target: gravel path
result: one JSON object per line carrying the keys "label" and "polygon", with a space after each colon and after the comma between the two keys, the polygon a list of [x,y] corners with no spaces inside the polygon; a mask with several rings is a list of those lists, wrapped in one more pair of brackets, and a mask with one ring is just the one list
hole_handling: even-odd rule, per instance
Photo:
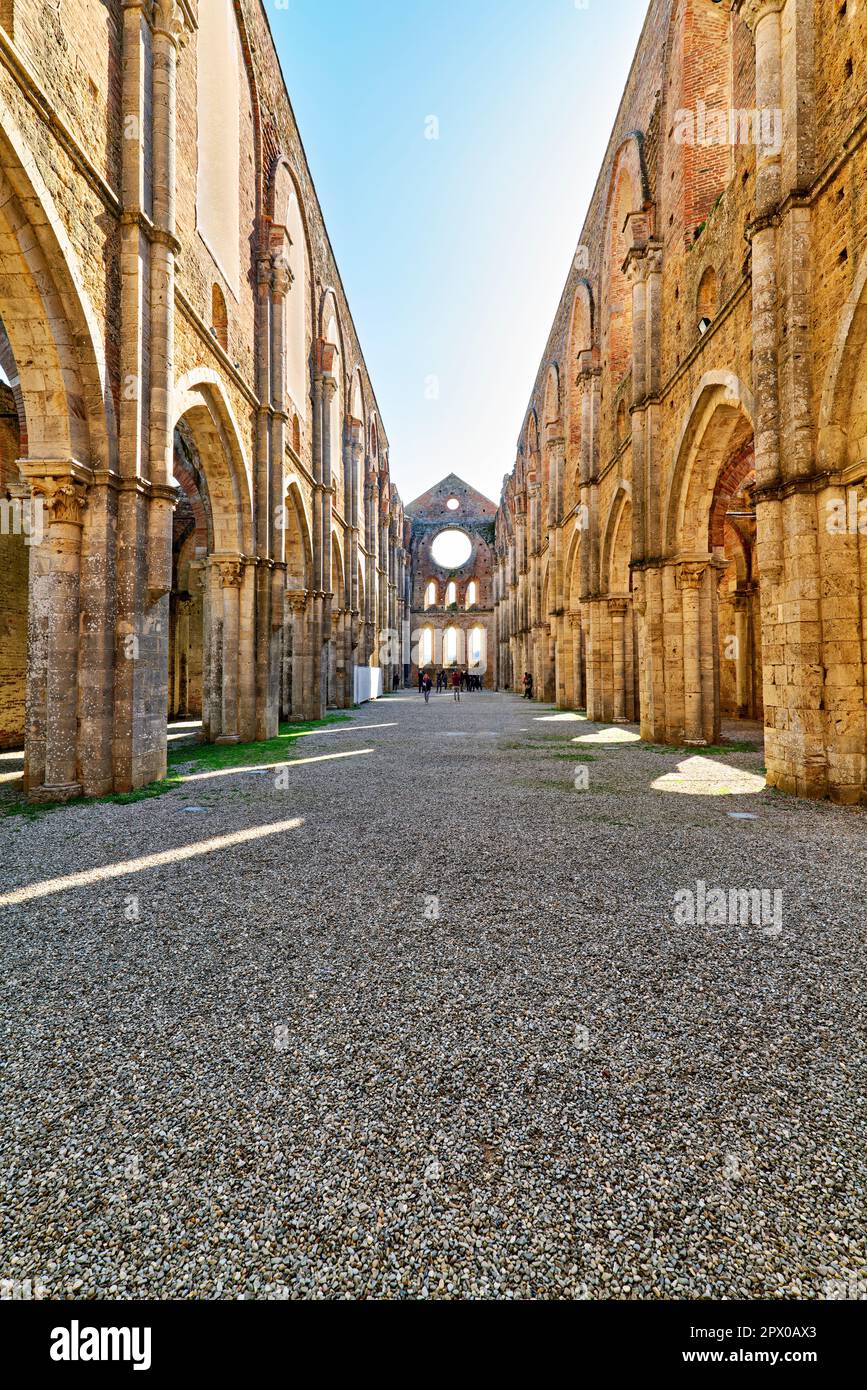
{"label": "gravel path", "polygon": [[[356,711],[353,721],[311,734],[284,778],[261,772],[210,776],[150,802],[61,809],[38,820],[0,819],[0,1037],[0,1278],[42,1285],[48,1297],[333,1297],[808,1298],[865,1293],[863,1136],[856,1113],[863,1063],[860,1007],[867,845],[865,812],[790,799],[761,789],[759,750],[700,755],[641,746],[634,729],[600,727],[502,695],[420,698],[407,692]],[[770,891],[771,910],[756,923],[717,923],[704,901],[715,887]]]}

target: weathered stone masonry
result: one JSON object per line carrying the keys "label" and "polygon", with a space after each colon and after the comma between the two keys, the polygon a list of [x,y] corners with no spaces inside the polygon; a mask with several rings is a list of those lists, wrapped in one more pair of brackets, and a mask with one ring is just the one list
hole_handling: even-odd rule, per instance
{"label": "weathered stone masonry", "polygon": [[25,777],[31,796],[57,798],[135,788],[165,772],[167,715],[202,718],[207,738],[229,741],[273,736],[281,717],[312,717],[394,683],[395,664],[380,666],[381,636],[405,625],[407,580],[402,507],[389,475],[388,443],[342,289],[261,0],[66,0],[61,10],[43,0],[1,0],[0,19],[0,360],[7,383],[0,392],[0,481],[3,499],[41,503],[45,530],[37,544],[6,523],[1,539],[0,738],[3,747],[26,744]]}
{"label": "weathered stone masonry", "polygon": [[653,0],[522,429],[514,472],[505,481],[497,522],[496,610],[501,685],[516,687],[524,670],[534,671],[538,698],[585,708],[593,719],[640,721],[642,736],[657,742],[707,744],[717,741],[722,717],[764,718],[768,782],[789,791],[857,803],[866,797],[865,676],[867,669],[867,179],[867,8],[803,0]]}
{"label": "weathered stone masonry", "polygon": [[[449,666],[463,667],[482,677],[484,687],[495,687],[497,678],[493,602],[493,569],[496,504],[461,479],[457,474],[451,473],[407,506],[405,544],[410,560],[411,587],[409,597],[411,617],[411,679],[416,683],[420,667],[434,671]],[[470,548],[466,562],[453,568],[438,564],[431,550],[438,535],[456,530],[466,536]]]}

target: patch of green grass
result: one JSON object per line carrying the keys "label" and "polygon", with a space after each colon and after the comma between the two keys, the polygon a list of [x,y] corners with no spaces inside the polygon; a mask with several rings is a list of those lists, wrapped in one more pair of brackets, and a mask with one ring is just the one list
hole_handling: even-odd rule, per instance
{"label": "patch of green grass", "polygon": [[42,818],[51,807],[28,802],[20,793],[16,793],[8,799],[4,799],[4,803],[0,809],[0,815],[4,818],[17,818],[24,821],[34,821]]}
{"label": "patch of green grass", "polygon": [[292,761],[295,744],[301,736],[331,724],[346,722],[350,717],[346,714],[328,714],[323,720],[281,724],[278,736],[269,740],[239,744],[213,744],[205,743],[175,749],[168,753],[166,778],[128,792],[114,793],[96,798],[78,798],[63,802],[30,802],[22,795],[17,795],[0,808],[0,816],[36,820],[63,807],[111,804],[126,805],[155,798],[182,787],[184,783],[184,771],[216,771],[238,767]]}
{"label": "patch of green grass", "polygon": [[129,792],[115,793],[96,798],[79,797],[60,802],[30,802],[21,794],[2,808],[1,814],[5,817],[17,817],[27,820],[36,820],[59,809],[67,807],[112,804],[126,805],[160,796],[177,788],[183,783],[180,775],[169,775],[165,778]]}
{"label": "patch of green grass", "polygon": [[345,714],[330,714],[320,721],[307,721],[281,725],[279,734],[270,740],[235,744],[216,744],[204,743],[192,747],[173,750],[168,757],[168,770],[183,768],[193,771],[216,771],[243,766],[253,766],[291,760],[291,751],[299,738],[320,728],[347,721],[350,717]]}

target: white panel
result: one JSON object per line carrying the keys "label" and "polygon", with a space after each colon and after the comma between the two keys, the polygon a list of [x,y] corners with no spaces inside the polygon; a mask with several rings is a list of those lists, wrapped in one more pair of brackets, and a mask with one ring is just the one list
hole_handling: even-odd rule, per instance
{"label": "white panel", "polygon": [[231,0],[209,0],[199,8],[199,24],[197,40],[198,126],[197,229],[235,296],[239,296],[240,278],[240,102],[241,60],[240,45]]}
{"label": "white panel", "polygon": [[292,190],[285,223],[290,240],[290,268],[294,278],[288,295],[286,333],[287,391],[301,419],[306,418],[308,393],[307,376],[307,253],[304,230],[297,194]]}
{"label": "white panel", "polygon": [[369,700],[376,700],[382,693],[382,671],[380,667],[362,666],[356,666],[354,684],[354,703],[359,705]]}

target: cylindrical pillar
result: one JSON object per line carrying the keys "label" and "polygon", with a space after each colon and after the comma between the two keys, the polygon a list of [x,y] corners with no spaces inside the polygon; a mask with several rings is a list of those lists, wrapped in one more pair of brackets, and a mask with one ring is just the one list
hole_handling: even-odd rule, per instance
{"label": "cylindrical pillar", "polygon": [[625,616],[628,604],[625,599],[609,599],[609,611],[611,615],[613,676],[613,722],[626,722],[626,679],[625,656]]}
{"label": "cylindrical pillar", "polygon": [[700,604],[700,587],[705,567],[700,565],[682,565],[678,579],[682,603],[684,685],[684,736],[687,743],[704,744],[702,713]]}
{"label": "cylindrical pillar", "polygon": [[239,741],[239,661],[240,639],[240,598],[244,567],[244,562],[240,558],[226,559],[219,558],[214,560],[219,572],[222,589],[223,621],[222,685],[221,700],[221,732],[216,743],[235,743]]}

